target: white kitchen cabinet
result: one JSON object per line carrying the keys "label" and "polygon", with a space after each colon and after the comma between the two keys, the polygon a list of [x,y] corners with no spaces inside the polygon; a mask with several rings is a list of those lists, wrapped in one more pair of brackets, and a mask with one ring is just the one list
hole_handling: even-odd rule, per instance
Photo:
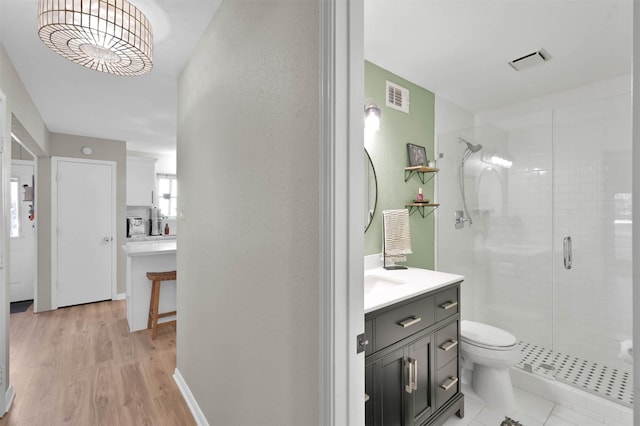
{"label": "white kitchen cabinet", "polygon": [[147,158],[137,157],[127,157],[126,199],[127,206],[153,206],[156,202],[156,191],[155,166],[156,160]]}

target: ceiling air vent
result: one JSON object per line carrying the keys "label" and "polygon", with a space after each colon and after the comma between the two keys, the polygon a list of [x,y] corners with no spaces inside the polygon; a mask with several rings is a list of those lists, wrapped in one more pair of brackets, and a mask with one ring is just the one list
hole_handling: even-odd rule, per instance
{"label": "ceiling air vent", "polygon": [[387,91],[386,104],[387,107],[393,108],[406,113],[409,113],[409,90],[396,84],[386,80],[386,87]]}
{"label": "ceiling air vent", "polygon": [[549,60],[549,56],[543,49],[538,51],[534,52],[513,60],[508,63],[514,70],[519,71],[523,69],[528,68],[535,65],[540,64]]}

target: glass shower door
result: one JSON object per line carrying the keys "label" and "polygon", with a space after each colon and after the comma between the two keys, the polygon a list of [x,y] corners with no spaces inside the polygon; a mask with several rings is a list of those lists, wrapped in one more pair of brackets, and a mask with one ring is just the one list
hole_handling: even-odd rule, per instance
{"label": "glass shower door", "polygon": [[[441,206],[438,211],[438,246],[440,270],[466,275],[461,291],[463,317],[507,330],[518,339],[522,355],[518,368],[595,394],[627,406],[632,406],[632,369],[630,350],[632,331],[631,172],[631,95],[622,78],[599,90],[585,90],[551,99],[537,112],[509,108],[479,115],[474,127],[439,135],[439,153],[438,196]],[[459,168],[466,149],[460,138],[484,147],[466,160],[464,174],[466,202],[473,224],[460,229],[454,226],[455,211],[463,209],[459,185]]]}
{"label": "glass shower door", "polygon": [[553,292],[554,307],[553,336],[554,359],[551,365],[556,379],[576,387],[629,406],[632,400],[632,365],[620,357],[622,343],[632,338],[631,182],[631,109],[630,92],[597,100],[554,109],[553,122],[554,153]]}
{"label": "glass shower door", "polygon": [[[502,116],[487,126],[476,130],[486,148],[479,164],[477,208],[480,219],[475,232],[480,235],[477,252],[485,254],[480,263],[487,265],[485,289],[478,298],[479,304],[490,309],[478,307],[480,321],[505,329],[517,337],[522,355],[517,367],[528,372],[553,379],[553,266],[552,234],[553,216],[553,144],[552,113],[549,109],[532,113]],[[492,175],[500,175],[503,195],[499,209],[490,194],[495,192],[486,178]]]}
{"label": "glass shower door", "polygon": [[[475,127],[439,136],[439,149],[443,156],[439,163],[440,171],[438,177],[440,206],[439,211],[439,269],[464,274],[465,278],[462,291],[462,317],[495,326],[512,333],[518,341],[523,356],[517,366],[523,370],[553,378],[553,369],[549,368],[553,359],[553,273],[552,226],[553,222],[552,115],[550,109],[528,114],[503,114]],[[453,225],[454,212],[463,208],[461,195],[458,189],[459,169],[465,146],[457,141],[459,137],[484,147],[465,161],[464,185],[467,205],[473,224],[457,230]]]}

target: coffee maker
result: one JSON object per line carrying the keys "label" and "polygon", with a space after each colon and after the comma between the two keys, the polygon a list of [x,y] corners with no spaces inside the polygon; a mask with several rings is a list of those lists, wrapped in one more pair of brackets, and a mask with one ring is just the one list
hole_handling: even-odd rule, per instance
{"label": "coffee maker", "polygon": [[161,210],[156,207],[150,208],[149,231],[149,235],[154,236],[158,236],[162,235],[162,219]]}

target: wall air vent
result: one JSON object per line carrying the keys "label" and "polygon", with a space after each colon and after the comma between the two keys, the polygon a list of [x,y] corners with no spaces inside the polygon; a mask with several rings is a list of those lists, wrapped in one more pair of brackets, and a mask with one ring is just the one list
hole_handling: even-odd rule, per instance
{"label": "wall air vent", "polygon": [[513,60],[508,63],[514,70],[519,71],[526,68],[548,61],[550,58],[548,54],[543,50],[537,51]]}
{"label": "wall air vent", "polygon": [[386,80],[386,92],[387,90],[386,105],[388,107],[393,108],[406,113],[409,113],[409,90],[396,84]]}

